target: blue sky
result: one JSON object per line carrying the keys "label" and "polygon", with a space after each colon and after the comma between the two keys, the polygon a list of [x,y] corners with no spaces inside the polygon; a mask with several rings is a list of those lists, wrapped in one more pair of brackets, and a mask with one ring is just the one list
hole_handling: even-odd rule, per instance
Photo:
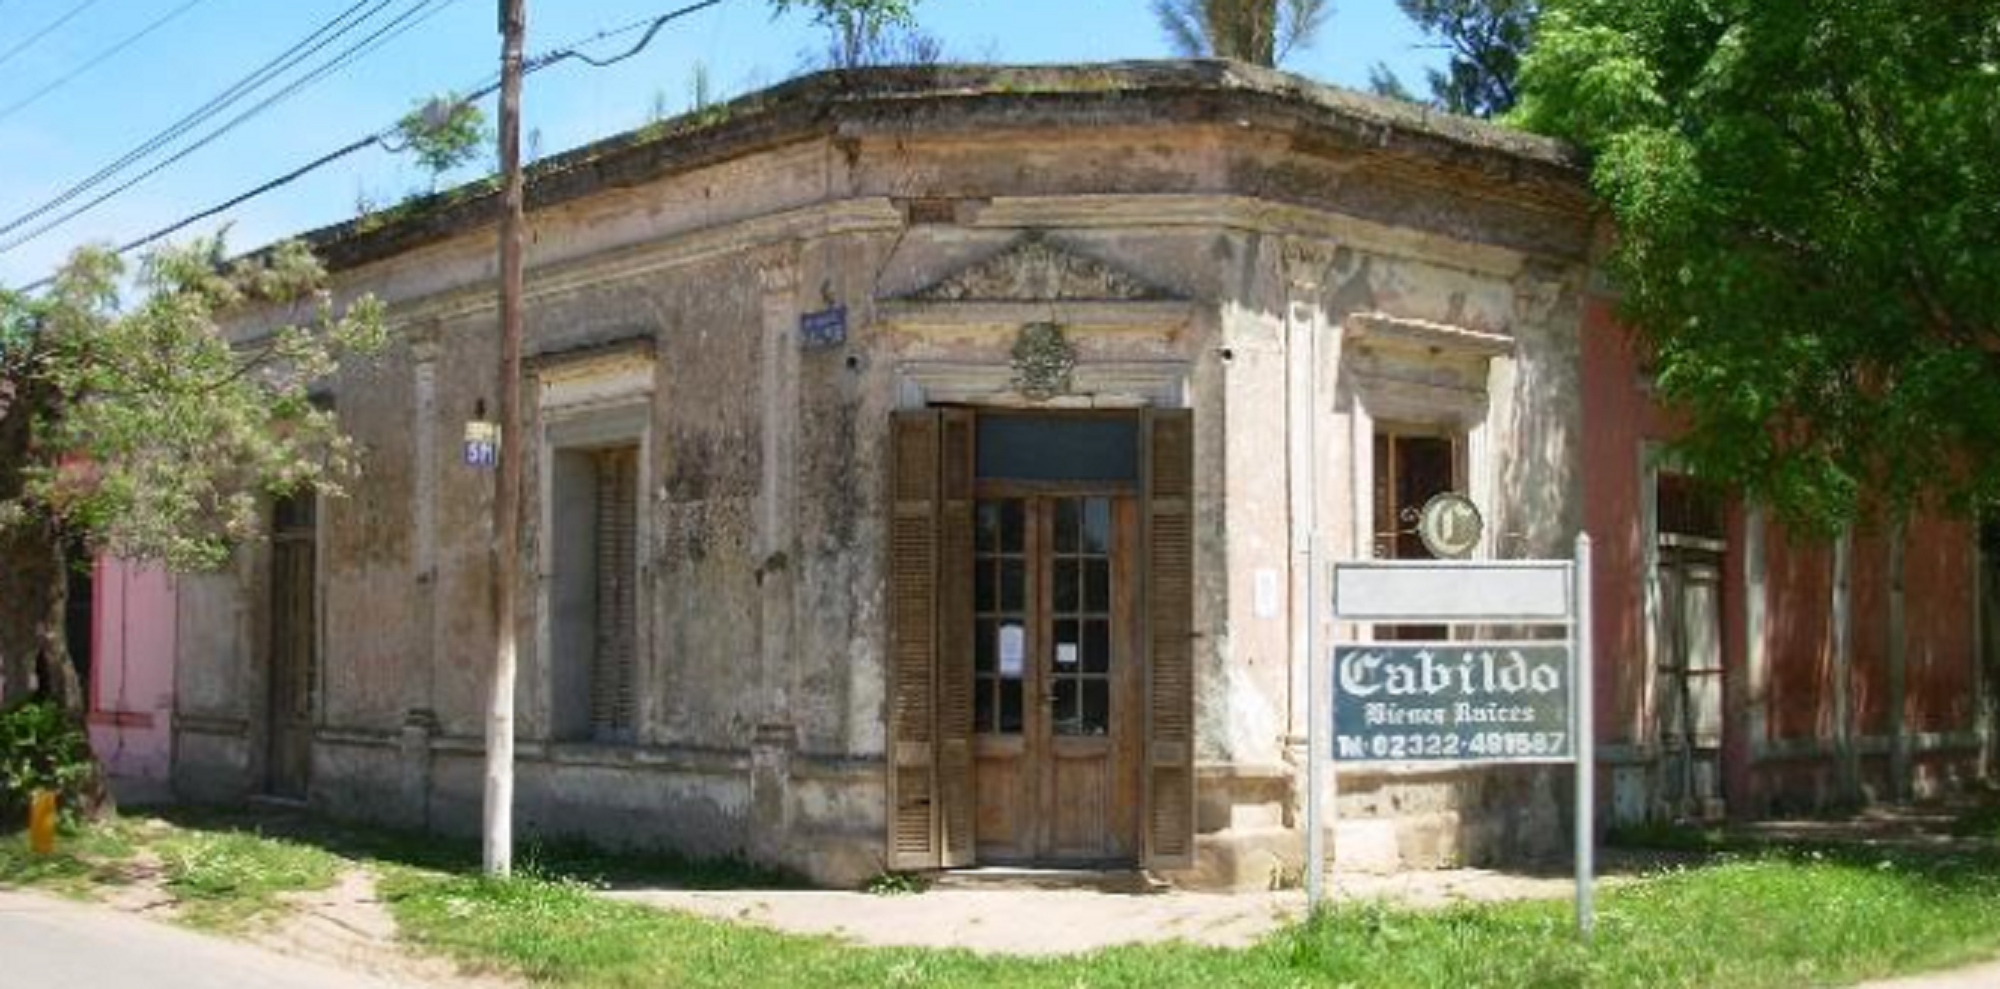
{"label": "blue sky", "polygon": [[[127,240],[215,203],[390,123],[425,94],[468,88],[491,75],[498,61],[494,0],[452,0],[435,15],[362,61],[302,91],[133,189],[37,240],[0,254],[0,284],[18,285],[39,278],[79,243]],[[353,0],[197,0],[187,11],[128,49],[0,122],[0,223],[8,222],[118,158],[344,9]],[[702,63],[723,97],[794,75],[824,37],[802,14],[773,19],[766,0],[730,0],[671,25],[637,58],[603,71],[571,62],[530,78],[524,120],[546,154],[641,125],[657,99],[676,111],[687,104],[695,64]],[[1041,62],[1160,57],[1169,53],[1144,0],[923,0],[920,17],[954,60]],[[0,112],[190,0],[0,0]],[[361,201],[384,206],[428,185],[427,175],[407,160],[377,150],[350,157],[196,230],[233,222],[232,245],[244,248],[354,215]],[[1295,55],[1285,67],[1331,83],[1362,87],[1374,62],[1385,61],[1418,90],[1424,67],[1442,60],[1390,0],[1339,0],[1315,48]],[[687,0],[530,0],[530,51],[543,50],[672,9]],[[7,52],[85,3],[89,6],[41,40],[8,58]],[[624,40],[591,46],[594,55],[620,50]],[[416,0],[393,0],[382,20]]]}

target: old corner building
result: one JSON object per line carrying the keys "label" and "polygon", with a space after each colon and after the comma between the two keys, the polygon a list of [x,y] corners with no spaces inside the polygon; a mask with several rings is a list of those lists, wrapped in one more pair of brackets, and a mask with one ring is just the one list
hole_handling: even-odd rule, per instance
{"label": "old corner building", "polygon": [[[1267,888],[1300,870],[1307,668],[1305,550],[1316,533],[1341,558],[1421,555],[1413,513],[1440,491],[1467,493],[1489,521],[1479,557],[1563,556],[1581,527],[1598,538],[1600,821],[1751,813],[1944,787],[1981,770],[1978,555],[1969,525],[1945,520],[1797,546],[1754,510],[1705,497],[1657,448],[1671,433],[1591,266],[1598,218],[1569,153],[1544,140],[1224,62],[1019,69],[880,70],[819,76],[543,162],[532,179],[518,817],[528,831],[769,861],[841,884],[884,870],[1000,863],[1138,865],[1192,885]],[[479,818],[492,474],[462,461],[463,426],[498,407],[490,200],[451,196],[314,235],[345,293],[374,292],[390,303],[396,341],[386,359],[342,372],[326,396],[363,448],[367,469],[346,498],[275,505],[273,535],[223,574],[180,582],[173,776],[186,796],[290,796],[337,814],[469,834]],[[1348,769],[1339,772],[1336,862],[1375,870],[1533,858],[1568,847],[1560,773],[1545,769]]]}

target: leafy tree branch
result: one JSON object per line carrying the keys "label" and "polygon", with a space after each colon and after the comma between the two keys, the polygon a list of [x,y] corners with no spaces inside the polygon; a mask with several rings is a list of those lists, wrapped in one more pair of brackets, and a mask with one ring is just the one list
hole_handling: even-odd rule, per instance
{"label": "leafy tree branch", "polygon": [[1546,0],[1535,46],[1523,62],[1517,122],[1576,142],[1592,154],[1592,179],[1617,224],[1611,261],[1626,318],[1641,332],[1662,395],[1685,412],[1690,431],[1682,444],[1702,474],[1747,489],[1796,523],[1827,530],[1880,509],[1900,514],[1926,503],[1970,512],[2000,497],[2000,7],[1968,0],[1807,0],[1784,4],[1690,0]]}

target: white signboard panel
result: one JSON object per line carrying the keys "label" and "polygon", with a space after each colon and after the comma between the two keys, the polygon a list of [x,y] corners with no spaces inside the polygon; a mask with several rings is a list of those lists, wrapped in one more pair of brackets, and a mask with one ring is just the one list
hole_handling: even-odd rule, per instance
{"label": "white signboard panel", "polygon": [[1567,561],[1546,561],[1501,563],[1441,562],[1428,565],[1399,561],[1392,565],[1373,566],[1365,562],[1343,563],[1334,569],[1333,607],[1335,619],[1349,621],[1560,622],[1572,616],[1572,569]]}

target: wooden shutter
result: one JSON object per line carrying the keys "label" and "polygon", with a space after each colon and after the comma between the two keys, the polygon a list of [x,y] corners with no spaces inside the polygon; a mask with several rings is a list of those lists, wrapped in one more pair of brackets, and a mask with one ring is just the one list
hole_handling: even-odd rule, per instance
{"label": "wooden shutter", "polygon": [[941,412],[940,465],[939,567],[937,575],[938,637],[936,694],[938,721],[937,772],[942,865],[948,868],[974,864],[976,804],[973,749],[974,634],[973,597],[975,502],[974,498],[973,413],[959,409]]}
{"label": "wooden shutter", "polygon": [[1145,428],[1146,596],[1147,693],[1146,838],[1147,865],[1154,867],[1185,867],[1193,864],[1195,823],[1194,761],[1193,520],[1193,436],[1191,415],[1187,410],[1149,411]]}
{"label": "wooden shutter", "polygon": [[896,412],[892,424],[892,511],[888,567],[890,634],[887,761],[888,866],[892,869],[936,868],[941,864],[936,775],[935,659],[937,648],[941,415],[933,410]]}
{"label": "wooden shutter", "polygon": [[596,455],[597,622],[591,674],[591,722],[594,735],[604,739],[627,739],[635,730],[637,447],[629,446],[602,451]]}

